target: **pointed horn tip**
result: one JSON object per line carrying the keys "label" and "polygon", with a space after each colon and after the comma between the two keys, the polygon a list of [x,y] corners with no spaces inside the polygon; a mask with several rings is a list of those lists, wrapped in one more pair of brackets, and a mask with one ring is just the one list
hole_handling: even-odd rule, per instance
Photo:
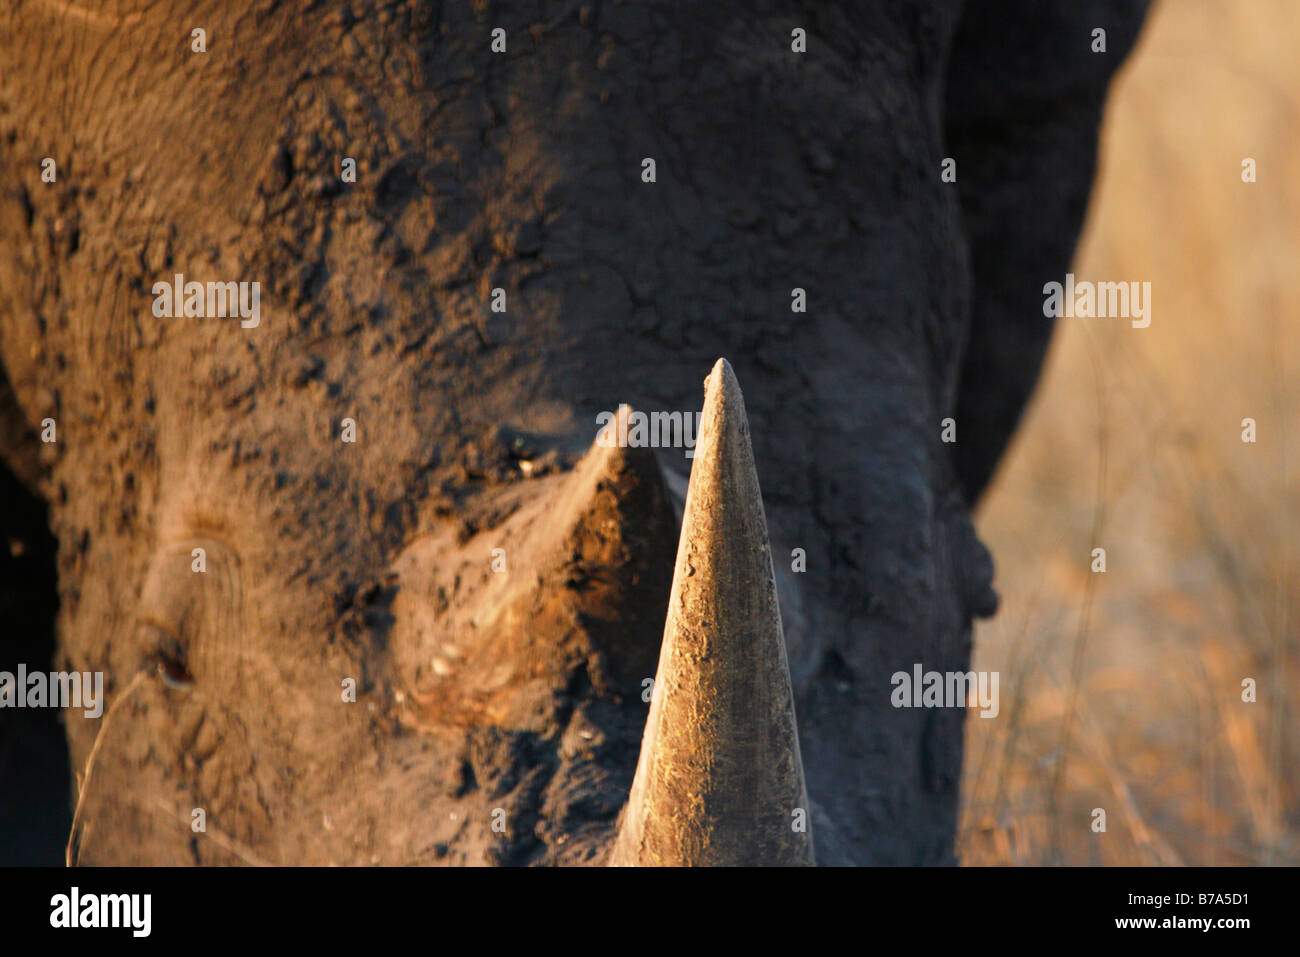
{"label": "pointed horn tip", "polygon": [[610,440],[612,436],[626,436],[630,430],[633,407],[626,403],[620,403],[616,410],[614,419],[603,428],[584,456],[584,462],[597,461],[596,470],[603,473],[617,472],[627,467],[648,474],[658,471],[657,461],[652,449],[647,447],[631,446],[619,441]]}
{"label": "pointed horn tip", "polygon": [[[733,368],[726,358],[718,358],[705,382],[704,397],[702,412],[702,422],[730,422],[732,428],[738,428],[742,434],[748,434],[748,418],[744,397]],[[699,442],[703,446],[707,442],[702,433]],[[708,425],[702,425],[703,432],[709,430]],[[696,462],[700,454],[697,449]]]}
{"label": "pointed horn tip", "polygon": [[719,389],[726,391],[733,389],[739,391],[739,386],[732,366],[725,357],[720,357],[716,361],[705,381],[706,398]]}

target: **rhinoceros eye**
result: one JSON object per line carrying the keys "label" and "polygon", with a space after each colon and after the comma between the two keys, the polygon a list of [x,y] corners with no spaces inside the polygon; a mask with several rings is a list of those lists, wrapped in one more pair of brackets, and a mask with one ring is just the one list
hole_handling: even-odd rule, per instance
{"label": "rhinoceros eye", "polygon": [[181,641],[165,627],[153,621],[143,621],[140,626],[140,640],[147,659],[154,671],[169,689],[185,692],[193,690],[194,678],[188,667],[186,651]]}
{"label": "rhinoceros eye", "polygon": [[144,582],[137,611],[139,655],[170,689],[188,691],[201,681],[208,689],[238,687],[243,634],[241,613],[239,564],[237,555],[222,542],[209,538],[194,538],[161,546],[151,563]]}
{"label": "rhinoceros eye", "polygon": [[159,674],[165,685],[174,690],[189,691],[193,686],[194,682],[183,660],[165,655],[160,655],[159,662]]}

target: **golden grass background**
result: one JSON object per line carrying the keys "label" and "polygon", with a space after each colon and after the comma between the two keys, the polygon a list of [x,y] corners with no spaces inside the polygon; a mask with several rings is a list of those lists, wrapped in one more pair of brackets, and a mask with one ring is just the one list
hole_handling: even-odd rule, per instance
{"label": "golden grass background", "polygon": [[[977,627],[975,668],[1001,672],[1001,714],[995,719],[969,718],[959,853],[965,864],[1300,864],[1300,590],[1297,586],[1296,525],[1297,275],[1300,270],[1300,5],[1292,0],[1166,0],[1155,7],[1137,51],[1115,84],[1105,123],[1099,180],[1074,270],[1079,279],[1152,282],[1152,322],[1145,330],[1116,319],[1062,319],[1040,390],[977,521],[997,559],[1002,611]],[[1089,571],[1094,546],[1107,549],[1107,573]],[[1243,444],[1241,421],[1257,421],[1258,443]],[[1257,183],[1241,182],[1244,157],[1257,161]],[[1258,702],[1242,702],[1241,681],[1256,680]],[[1106,810],[1106,832],[1093,832],[1093,808]]]}

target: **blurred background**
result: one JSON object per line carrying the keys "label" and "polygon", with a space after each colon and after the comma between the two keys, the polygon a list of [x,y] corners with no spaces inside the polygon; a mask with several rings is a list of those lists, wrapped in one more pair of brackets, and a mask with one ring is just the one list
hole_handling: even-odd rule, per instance
{"label": "blurred background", "polygon": [[[1002,608],[996,619],[977,625],[975,668],[1001,672],[1001,713],[996,720],[969,719],[959,853],[964,864],[1300,864],[1300,558],[1295,547],[1297,488],[1297,274],[1300,270],[1300,5],[1291,0],[1168,0],[1156,5],[1134,57],[1116,81],[1107,114],[1097,188],[1074,270],[1079,279],[1152,282],[1152,322],[1145,330],[1116,319],[1062,318],[1036,398],[976,522],[997,559]],[[1093,547],[1106,548],[1106,573],[1091,572]],[[1257,422],[1257,443],[1242,442],[1244,418]],[[1242,162],[1255,159],[1257,183],[1242,182]],[[1257,684],[1257,702],[1241,701],[1245,677]],[[1106,832],[1093,832],[1094,808],[1106,810]]]}

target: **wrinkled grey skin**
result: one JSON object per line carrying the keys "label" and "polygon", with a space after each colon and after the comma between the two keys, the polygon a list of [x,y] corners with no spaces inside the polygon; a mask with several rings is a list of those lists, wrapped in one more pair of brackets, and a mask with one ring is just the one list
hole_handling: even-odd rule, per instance
{"label": "wrinkled grey skin", "polygon": [[[59,549],[58,664],[105,671],[113,713],[81,811],[77,858],[90,863],[582,863],[602,861],[630,782],[645,713],[640,680],[652,673],[667,579],[621,606],[622,631],[641,643],[651,671],[614,667],[589,619],[520,626],[547,665],[503,718],[407,715],[424,619],[441,614],[438,563],[501,522],[500,500],[522,485],[521,453],[567,467],[591,442],[602,409],[699,410],[703,375],[726,355],[744,391],[776,563],[819,863],[929,864],[953,862],[964,711],[892,709],[889,676],[897,670],[967,670],[972,617],[993,613],[992,565],[969,520],[1036,378],[1052,330],[1041,314],[1042,285],[1066,272],[1089,196],[1104,93],[1141,26],[1142,0],[960,3],[956,0],[786,4],[315,2],[120,4],[89,16],[68,2],[19,0],[0,17],[0,352],[8,381],[4,460],[47,501]],[[151,285],[172,277],[262,282],[262,323],[153,317]],[[68,715],[72,765],[80,771],[103,724]],[[644,545],[646,568],[672,565],[672,536]],[[190,833],[192,807],[203,807],[224,845]],[[34,441],[43,418],[59,422],[56,446]],[[358,182],[339,182],[341,157],[357,158]],[[58,160],[58,183],[39,181],[43,156]],[[207,575],[190,571],[191,548],[207,548]],[[957,158],[958,183],[940,182],[942,157]],[[957,445],[940,443],[941,419],[957,419]],[[806,550],[807,572],[786,573],[792,548]],[[190,52],[190,29],[207,29],[208,53]],[[359,680],[358,703],[340,702],[344,676]],[[683,478],[690,463],[665,451],[663,468]],[[339,442],[341,418],[356,420],[359,442]],[[507,30],[508,53],[490,52],[492,28]],[[492,288],[507,290],[507,313],[489,311]],[[1090,52],[1093,28],[1107,29],[1107,54]],[[807,54],[791,53],[792,28],[807,30]],[[791,313],[792,288],[807,290],[808,312]],[[657,182],[641,182],[642,158],[656,159]],[[506,831],[491,830],[493,808],[505,809]]]}

